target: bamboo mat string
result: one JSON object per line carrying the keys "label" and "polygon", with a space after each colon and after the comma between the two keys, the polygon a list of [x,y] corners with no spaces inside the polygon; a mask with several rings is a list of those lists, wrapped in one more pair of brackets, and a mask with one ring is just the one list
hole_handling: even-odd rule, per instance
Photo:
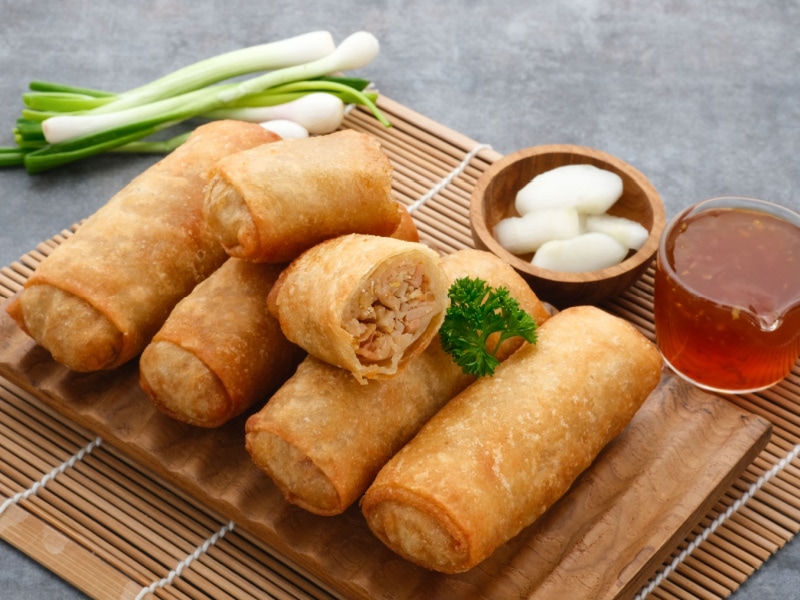
{"label": "bamboo mat string", "polygon": [[141,589],[134,600],[142,600],[147,594],[156,592],[155,590],[172,584],[176,577],[180,577],[183,570],[205,553],[228,533],[234,529],[235,525],[233,521],[230,521],[209,538],[201,545],[197,547],[193,553],[189,555],[182,561],[165,577]]}
{"label": "bamboo mat string", "polygon": [[427,203],[432,198],[446,187],[457,177],[463,173],[469,165],[472,159],[480,152],[484,150],[491,149],[491,146],[487,144],[478,144],[472,148],[459,165],[458,165],[438,183],[434,186],[423,196],[407,207],[408,212],[412,213]]}
{"label": "bamboo mat string", "polygon": [[800,454],[800,444],[796,444],[794,448],[768,471],[761,476],[732,504],[723,512],[707,527],[681,552],[655,577],[635,596],[634,600],[644,600],[652,592],[674,571],[712,534],[728,519],[739,510],[771,479],[790,465]]}
{"label": "bamboo mat string", "polygon": [[0,507],[0,516],[4,513],[7,508],[35,494],[49,482],[55,478],[58,474],[62,473],[71,468],[96,448],[102,444],[102,439],[98,437],[75,454],[71,458],[52,470],[37,481],[28,489],[18,493],[11,497],[6,499]]}

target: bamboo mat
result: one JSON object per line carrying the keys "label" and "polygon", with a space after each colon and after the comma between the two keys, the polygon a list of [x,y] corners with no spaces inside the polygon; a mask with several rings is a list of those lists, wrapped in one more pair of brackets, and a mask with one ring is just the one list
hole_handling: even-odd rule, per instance
{"label": "bamboo mat", "polygon": [[[36,397],[0,377],[0,537],[94,598],[335,598],[344,597],[290,559],[165,480],[91,432],[68,421]],[[737,407],[770,420],[774,432],[767,446],[673,553],[636,598],[687,599],[725,598],[800,529],[800,461],[800,364],[784,382],[765,392],[726,398]],[[444,253],[472,245],[468,215],[469,195],[479,176],[500,154],[383,97],[379,104],[395,126],[387,131],[359,108],[348,114],[346,126],[378,135],[395,166],[394,195],[412,210],[423,241]],[[652,268],[627,292],[603,307],[631,321],[652,340]],[[57,235],[0,272],[0,299],[8,298],[20,288],[35,266],[75,228]]]}

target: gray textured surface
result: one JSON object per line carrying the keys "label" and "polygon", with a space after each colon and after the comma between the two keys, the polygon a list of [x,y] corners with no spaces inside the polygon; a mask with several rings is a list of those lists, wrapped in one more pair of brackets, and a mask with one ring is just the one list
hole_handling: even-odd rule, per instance
{"label": "gray textured surface", "polygon": [[[384,94],[435,120],[504,153],[526,146],[548,143],[576,143],[605,150],[639,167],[661,193],[669,216],[695,200],[724,193],[769,198],[800,210],[800,195],[795,189],[800,179],[800,40],[800,2],[794,0],[747,1],[631,0],[508,0],[497,4],[472,0],[438,0],[434,5],[420,0],[271,2],[162,0],[140,2],[65,0],[26,2],[0,0],[0,145],[11,144],[10,130],[21,106],[19,98],[29,80],[43,79],[120,91],[141,84],[202,57],[317,29],[330,29],[337,41],[360,28],[373,32],[381,42],[381,55],[361,74],[374,80]],[[63,228],[90,214],[156,158],[106,157],[33,178],[20,171],[0,171],[0,263],[8,264]],[[76,598],[82,595],[9,546],[0,542],[0,598]],[[800,597],[800,548],[794,541],[778,553],[733,596],[734,600],[793,598]]]}

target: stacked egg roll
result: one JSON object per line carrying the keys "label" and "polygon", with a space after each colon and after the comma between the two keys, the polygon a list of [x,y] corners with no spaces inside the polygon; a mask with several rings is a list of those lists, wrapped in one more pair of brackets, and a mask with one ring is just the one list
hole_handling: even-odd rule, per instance
{"label": "stacked egg roll", "polygon": [[[231,257],[221,267],[193,289],[191,293],[178,303],[162,327],[142,353],[140,361],[140,384],[156,407],[173,418],[196,426],[217,427],[270,396],[294,371],[306,352],[286,339],[278,322],[267,310],[266,299],[281,271],[286,265],[253,262]],[[400,205],[403,218],[392,236],[410,241],[418,241],[418,233],[409,213]]]}
{"label": "stacked egg roll", "polygon": [[469,570],[535,520],[555,503],[612,439],[620,433],[659,382],[662,362],[656,347],[631,324],[596,307],[580,306],[556,314],[539,328],[537,344],[524,346],[498,367],[493,376],[478,379],[443,408],[383,467],[362,499],[361,508],[371,530],[391,549],[416,565],[451,574]]}
{"label": "stacked egg roll", "polygon": [[176,305],[166,322],[143,352],[140,359],[140,384],[156,407],[173,418],[197,426],[218,427],[272,393],[290,376],[305,353],[285,338],[278,323],[266,309],[265,299],[280,272],[280,265],[253,263],[230,257],[223,265]]}
{"label": "stacked egg roll", "polygon": [[224,262],[227,256],[207,227],[202,214],[203,197],[209,171],[217,160],[229,154],[281,139],[257,124],[234,121],[219,121],[199,126],[184,144],[134,179],[80,226],[74,235],[58,246],[37,268],[7,309],[12,318],[59,362],[74,370],[85,372],[115,368],[139,354],[162,324],[175,304]]}
{"label": "stacked egg roll", "polygon": [[204,214],[214,234],[229,255],[257,262],[289,262],[305,250],[326,239],[353,232],[389,237],[402,219],[397,204],[391,197],[392,165],[374,136],[349,129],[330,134],[298,139],[285,139],[276,144],[245,151],[219,161],[215,166],[204,201]]}
{"label": "stacked egg roll", "polygon": [[[349,372],[309,355],[300,365],[295,373],[246,424],[246,446],[254,461],[277,485],[288,501],[316,514],[328,516],[343,512],[362,495],[382,465],[414,435],[447,401],[475,380],[473,376],[464,374],[443,349],[436,335],[424,352],[409,361],[405,368],[392,378],[372,380],[366,385],[359,384]],[[442,258],[442,266],[450,283],[461,277],[480,277],[495,287],[505,286],[537,323],[543,323],[550,315],[524,280],[508,265],[490,253],[476,250],[462,250]],[[504,340],[497,354],[503,360],[524,343],[520,337]]]}
{"label": "stacked egg roll", "polygon": [[437,253],[422,244],[393,238],[361,234],[349,234],[321,242],[300,255],[282,272],[267,299],[270,312],[277,318],[286,337],[317,358],[349,371],[359,381],[393,376],[430,343],[443,320],[448,300],[448,284]]}

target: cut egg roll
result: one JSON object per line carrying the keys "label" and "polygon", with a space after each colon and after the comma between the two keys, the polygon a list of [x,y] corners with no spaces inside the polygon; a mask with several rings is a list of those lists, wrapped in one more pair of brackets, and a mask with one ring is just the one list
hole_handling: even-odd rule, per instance
{"label": "cut egg roll", "polygon": [[280,265],[251,263],[230,257],[224,264],[177,304],[164,324],[140,356],[140,384],[157,409],[175,419],[192,425],[210,428],[220,426],[273,393],[293,372],[305,353],[285,338],[276,319],[266,310],[265,299],[280,272]]}
{"label": "cut egg roll", "polygon": [[[270,477],[288,501],[318,515],[329,516],[342,513],[362,495],[381,467],[449,400],[473,381],[474,377],[463,373],[441,346],[437,335],[423,353],[411,360],[405,369],[392,378],[371,381],[366,385],[359,384],[350,373],[311,356],[306,357],[297,370],[258,412],[248,418],[246,425],[246,447],[256,465]],[[450,283],[461,277],[480,277],[495,287],[505,286],[537,323],[543,323],[550,315],[527,284],[509,265],[490,253],[470,249],[454,252],[441,260]],[[496,354],[503,360],[526,342],[514,336],[504,341]]]}
{"label": "cut egg roll", "polygon": [[329,134],[299,139],[287,139],[275,144],[237,153],[218,162],[211,177],[204,203],[204,215],[212,230],[229,255],[257,262],[289,262],[305,250],[326,239],[350,233],[362,233],[388,237],[396,229],[402,216],[391,194],[393,168],[375,136],[350,130],[344,130]]}
{"label": "cut egg roll", "polygon": [[286,337],[319,359],[349,371],[359,382],[393,376],[407,364],[410,359],[423,351],[434,337],[443,320],[448,300],[448,283],[438,254],[423,244],[393,238],[359,234],[349,234],[324,241],[303,253],[284,270],[267,298],[268,309],[277,318]]}
{"label": "cut egg roll", "polygon": [[184,144],[134,179],[91,216],[66,240],[41,262],[7,310],[14,320],[40,345],[49,350],[55,360],[76,371],[87,372],[115,368],[138,355],[163,323],[176,303],[225,261],[227,256],[207,227],[202,216],[203,191],[208,179],[208,172],[217,160],[229,154],[280,139],[257,124],[234,121],[219,121],[199,126]]}
{"label": "cut egg roll", "polygon": [[581,305],[556,314],[538,328],[538,341],[524,346],[498,366],[493,376],[479,379],[451,400],[383,467],[361,500],[361,509],[372,532],[398,555],[419,566],[444,573],[464,572],[478,565],[499,547],[537,519],[562,496],[605,447],[627,424],[659,382],[662,362],[655,345],[629,323],[598,308]]}

